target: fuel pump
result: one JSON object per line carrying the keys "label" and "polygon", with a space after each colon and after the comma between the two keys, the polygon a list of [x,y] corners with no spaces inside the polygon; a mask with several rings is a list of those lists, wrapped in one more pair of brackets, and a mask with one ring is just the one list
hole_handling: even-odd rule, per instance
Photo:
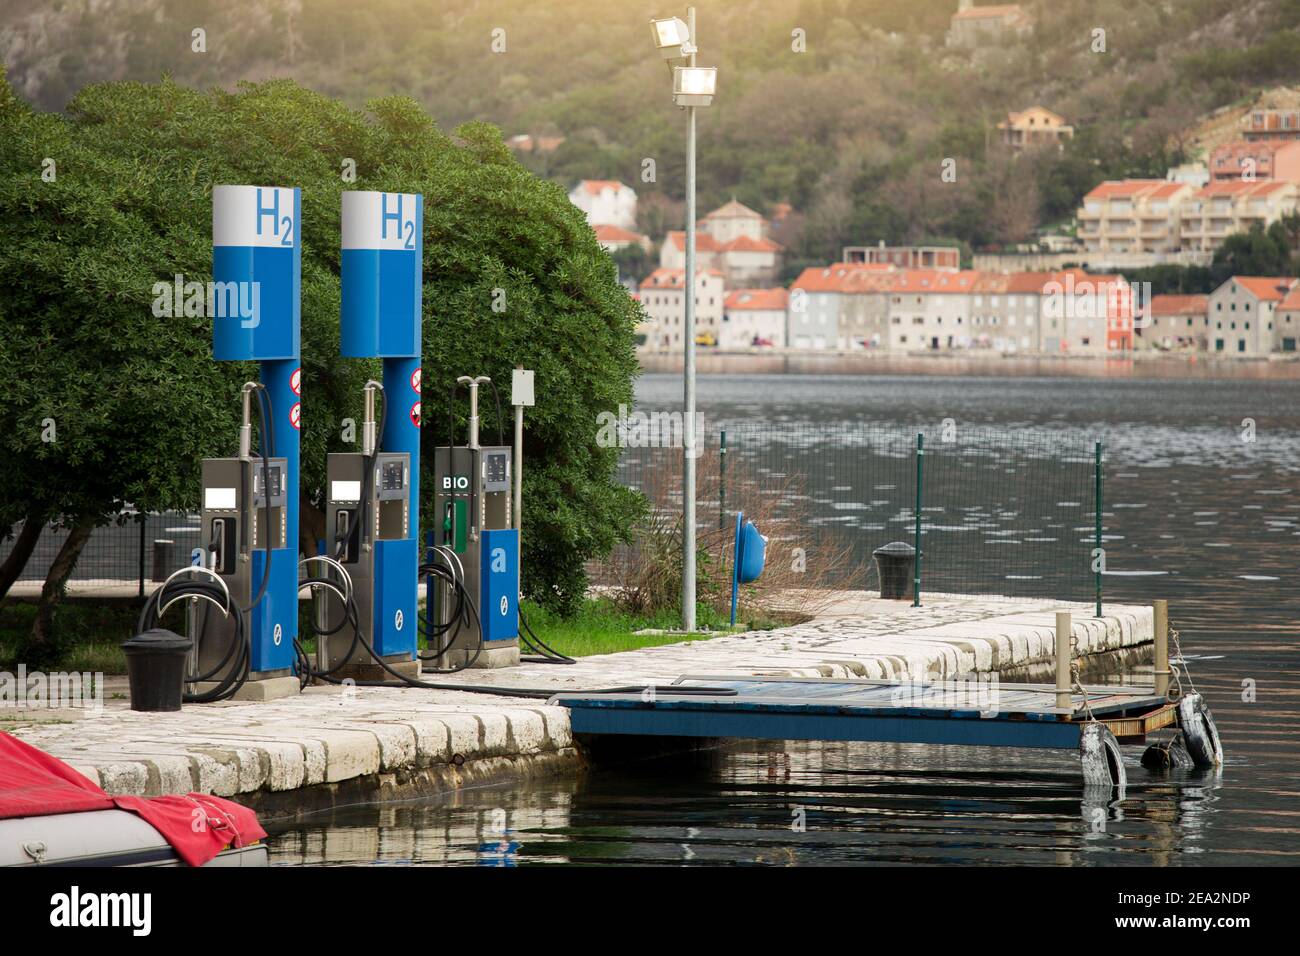
{"label": "fuel pump", "polygon": [[492,385],[489,376],[461,376],[457,383],[468,388],[470,408],[468,442],[465,446],[446,445],[435,450],[434,554],[441,554],[461,572],[464,589],[480,616],[481,634],[455,627],[455,611],[458,603],[453,584],[439,579],[432,589],[432,614],[436,632],[450,634],[444,656],[450,666],[501,667],[519,664],[518,617],[519,571],[519,534],[512,521],[512,449],[504,444],[482,447],[479,438],[478,390],[481,385]]}
{"label": "fuel pump", "polygon": [[[201,474],[203,564],[176,572],[154,592],[141,614],[140,630],[151,629],[174,603],[188,600],[190,635],[194,642],[187,677],[187,702],[204,702],[231,698],[266,700],[297,693],[301,684],[293,672],[297,631],[298,482],[301,373],[300,368],[300,192],[295,188],[217,185],[213,190],[213,287],[218,309],[213,318],[213,358],[218,361],[259,361],[261,382],[247,382],[242,389],[242,416],[236,457],[203,460]],[[252,451],[252,408],[259,418],[259,455]]]}
{"label": "fuel pump", "polygon": [[[415,517],[411,491],[411,455],[407,452],[386,452],[376,448],[375,396],[385,388],[373,379],[365,385],[365,415],[362,452],[328,454],[326,520],[330,556],[347,573],[353,607],[336,600],[327,592],[318,596],[326,609],[317,617],[325,625],[318,632],[316,671],[338,677],[350,676],[367,680],[385,680],[393,671],[418,678],[419,670],[413,637],[418,627],[414,554]],[[373,659],[377,655],[389,666],[384,669]],[[383,398],[384,416],[389,399]]]}

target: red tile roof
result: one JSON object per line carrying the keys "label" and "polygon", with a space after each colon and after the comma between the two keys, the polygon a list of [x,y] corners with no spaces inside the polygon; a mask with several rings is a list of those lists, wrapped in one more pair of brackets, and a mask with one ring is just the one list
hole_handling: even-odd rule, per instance
{"label": "red tile roof", "polygon": [[1195,195],[1199,198],[1212,198],[1218,196],[1264,196],[1295,185],[1289,181],[1277,180],[1261,180],[1255,181],[1228,180],[1212,182],[1198,191]]}
{"label": "red tile roof", "polygon": [[724,305],[727,310],[785,310],[788,300],[788,292],[783,288],[741,289],[734,290],[727,295]]}
{"label": "red tile roof", "polygon": [[[683,289],[685,285],[685,270],[680,268],[666,268],[662,267],[655,270],[640,283],[640,289],[654,288],[659,289]],[[723,279],[723,274],[716,269],[697,270],[697,284],[701,277],[707,275]]]}
{"label": "red tile roof", "polygon": [[1124,180],[1104,181],[1084,196],[1085,201],[1089,199],[1097,200],[1102,199],[1140,196],[1164,187],[1182,185],[1175,183],[1169,183],[1165,180],[1153,179],[1128,179]]}
{"label": "red tile roof", "polygon": [[1149,308],[1150,315],[1157,316],[1205,315],[1208,310],[1208,296],[1201,294],[1160,294],[1152,297]]}
{"label": "red tile roof", "polygon": [[586,191],[594,195],[598,195],[602,191],[607,188],[616,191],[628,188],[619,181],[599,180],[582,180],[579,185],[583,187]]}
{"label": "red tile roof", "polygon": [[[696,239],[696,252],[718,252],[721,248],[712,235],[697,230]],[[671,242],[676,249],[684,252],[686,247],[686,236],[685,231],[669,231],[666,236],[666,240]]]}
{"label": "red tile roof", "polygon": [[1266,301],[1282,301],[1288,292],[1296,283],[1298,279],[1287,277],[1265,277],[1233,276],[1232,280],[1259,298]]}
{"label": "red tile roof", "polygon": [[1277,307],[1277,311],[1300,311],[1300,283],[1296,283]]}
{"label": "red tile roof", "polygon": [[895,273],[894,267],[886,264],[837,263],[827,266],[806,268],[791,286],[809,292],[837,292],[853,291],[870,291],[863,283],[864,277],[872,275],[880,276]]}
{"label": "red tile roof", "polygon": [[707,214],[703,219],[726,218],[737,218],[762,219],[762,214],[733,199],[727,203]]}
{"label": "red tile roof", "polygon": [[719,246],[721,251],[727,252],[734,251],[774,252],[781,251],[782,247],[778,244],[768,239],[754,239],[748,236],[739,236]]}
{"label": "red tile roof", "polygon": [[593,229],[598,240],[604,242],[618,242],[639,243],[643,241],[645,237],[641,235],[614,225],[604,224],[594,226]]}

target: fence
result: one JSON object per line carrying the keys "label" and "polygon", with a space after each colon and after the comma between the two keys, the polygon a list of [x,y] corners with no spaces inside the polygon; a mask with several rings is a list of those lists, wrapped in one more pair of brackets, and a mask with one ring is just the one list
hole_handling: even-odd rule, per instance
{"label": "fence", "polygon": [[[811,423],[733,425],[710,437],[700,454],[697,511],[700,528],[728,533],[737,510],[764,515],[762,532],[770,536],[769,560],[805,559],[817,584],[873,590],[878,586],[871,551],[893,541],[904,541],[922,552],[912,598],[922,602],[926,592],[1093,601],[1100,610],[1102,573],[1095,550],[1103,547],[1102,499],[1104,458],[1101,443],[1053,433],[965,426],[913,429],[862,423],[818,424]],[[650,498],[680,508],[681,449],[628,448],[620,465],[619,480],[640,490],[675,482],[675,494]],[[834,566],[827,575],[816,575],[819,560]]]}
{"label": "fence", "polygon": [[[83,549],[69,581],[98,586],[133,586],[137,594],[143,596],[146,582],[162,580],[166,575],[190,562],[191,550],[201,546],[200,517],[197,513],[169,512],[145,514],[126,512],[111,524],[95,529]],[[67,535],[68,531],[47,527],[43,531],[29,560],[17,581],[43,581]],[[0,562],[8,556],[15,542],[13,538],[0,544]],[[13,529],[15,537],[21,529],[20,525]]]}

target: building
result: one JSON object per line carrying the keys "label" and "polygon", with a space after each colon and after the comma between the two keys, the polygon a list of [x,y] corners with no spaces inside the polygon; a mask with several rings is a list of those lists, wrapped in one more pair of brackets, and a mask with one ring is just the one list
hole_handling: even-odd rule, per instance
{"label": "building", "polygon": [[1274,311],[1274,330],[1273,351],[1287,353],[1297,352],[1297,344],[1300,340],[1300,282],[1296,282]]}
{"label": "building", "polygon": [[960,0],[958,11],[952,16],[946,39],[947,47],[973,48],[997,44],[1007,39],[1021,36],[1032,30],[1032,18],[1018,5],[1012,4],[975,7],[970,0]]}
{"label": "building", "polygon": [[1209,296],[1200,294],[1164,294],[1153,296],[1143,315],[1135,323],[1134,349],[1139,350],[1204,350]]}
{"label": "building", "polygon": [[1274,109],[1262,108],[1252,110],[1242,120],[1242,136],[1249,141],[1256,141],[1268,139],[1278,139],[1295,140],[1300,139],[1300,109]]}
{"label": "building", "polygon": [[912,268],[960,270],[960,250],[954,247],[926,246],[886,246],[883,240],[876,246],[851,246],[843,248],[842,259],[845,263],[887,264],[902,269]]}
{"label": "building", "polygon": [[747,348],[753,346],[768,346],[782,348],[786,345],[786,329],[788,298],[787,290],[779,288],[735,289],[726,295],[718,343],[720,348]]}
{"label": "building", "polygon": [[[770,224],[762,215],[733,199],[697,221],[696,249],[697,265],[702,268],[713,268],[723,273],[728,287],[769,287],[777,284],[784,251],[781,245],[770,238]],[[669,231],[660,252],[660,266],[666,268],[685,268],[685,231]]]}
{"label": "building", "polygon": [[[658,348],[668,348],[682,346],[685,312],[685,270],[660,268],[651,273],[639,286],[640,300],[647,318],[645,331],[647,345]],[[696,336],[716,344],[719,340],[725,297],[723,277],[717,270],[703,269],[696,272],[695,313]]]}
{"label": "building", "polygon": [[986,275],[978,272],[923,269],[907,269],[894,274],[889,285],[889,334],[885,346],[896,351],[942,350],[992,346],[990,334],[996,325],[985,326],[983,310],[978,327],[975,321],[973,296],[977,285]]}
{"label": "building", "polygon": [[[1277,311],[1297,284],[1298,279],[1287,277],[1255,277],[1235,276],[1227,280],[1209,295],[1207,317],[1207,348],[1208,352],[1250,356],[1266,355],[1275,349],[1275,340],[1282,338],[1277,327]],[[1289,308],[1283,315],[1284,319],[1292,316]],[[1292,323],[1283,322],[1284,327]]]}
{"label": "building", "polygon": [[593,229],[598,242],[602,248],[611,253],[633,246],[639,246],[648,251],[652,245],[649,237],[614,225],[595,225]]}
{"label": "building", "polygon": [[1041,311],[1041,349],[1046,352],[1092,355],[1105,355],[1128,352],[1133,349],[1133,300],[1131,287],[1122,276],[1091,275],[1080,269],[1072,269],[1052,274],[1042,288]]}
{"label": "building", "polygon": [[1191,162],[1168,168],[1165,180],[1172,182],[1185,183],[1198,189],[1203,187],[1209,183],[1210,177],[1209,169],[1205,163],[1195,162]]}
{"label": "building", "polygon": [[1041,106],[1034,106],[1021,112],[1008,112],[1007,119],[997,124],[1002,143],[1016,150],[1046,146],[1053,146],[1063,150],[1065,141],[1073,138],[1074,128],[1066,123],[1064,117]]}
{"label": "building", "polygon": [[1104,181],[1084,196],[1083,205],[1077,212],[1079,238],[1087,252],[1158,253],[1179,251],[1183,242],[1181,211],[1183,206],[1197,191],[1186,183],[1152,179]]}
{"label": "building", "polygon": [[1249,231],[1255,225],[1266,228],[1286,215],[1296,211],[1300,188],[1293,182],[1268,180],[1259,182],[1212,182],[1180,204],[1182,249],[1213,251],[1231,234]]}
{"label": "building", "polygon": [[617,181],[599,180],[582,180],[569,194],[570,201],[585,212],[589,224],[593,226],[610,225],[631,231],[636,229],[637,194],[629,187]]}
{"label": "building", "polygon": [[1263,140],[1239,140],[1223,144],[1212,151],[1209,160],[1209,169],[1213,182],[1240,181],[1283,180],[1300,184],[1300,140],[1267,139]]}
{"label": "building", "polygon": [[510,148],[520,152],[544,154],[552,153],[564,143],[566,138],[562,136],[534,136],[530,134],[517,134],[507,139],[507,144]]}
{"label": "building", "polygon": [[787,345],[794,348],[809,349],[871,347],[870,336],[877,334],[875,345],[883,345],[883,320],[878,311],[886,306],[883,299],[877,303],[875,324],[864,318],[859,326],[850,333],[842,319],[845,308],[845,298],[863,287],[865,274],[891,272],[893,267],[868,265],[860,263],[838,263],[823,267],[810,267],[804,270],[791,286],[787,312]]}

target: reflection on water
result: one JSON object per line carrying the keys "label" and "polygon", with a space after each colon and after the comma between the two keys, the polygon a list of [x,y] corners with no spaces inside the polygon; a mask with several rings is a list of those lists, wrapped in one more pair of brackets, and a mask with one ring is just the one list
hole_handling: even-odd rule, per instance
{"label": "reflection on water", "polygon": [[[1106,598],[1137,602],[1166,596],[1197,686],[1212,704],[1228,757],[1221,774],[1152,774],[1138,766],[1140,748],[1124,747],[1130,782],[1122,802],[1102,808],[1083,803],[1077,757],[1065,752],[833,743],[760,744],[589,772],[585,777],[468,792],[425,803],[345,810],[278,831],[272,843],[276,863],[443,863],[476,864],[591,863],[783,865],[975,862],[1085,865],[1294,864],[1300,860],[1300,633],[1300,583],[1300,411],[1294,383],[1033,379],[718,377],[701,379],[700,402],[709,424],[741,421],[866,422],[932,426],[950,416],[961,423],[1025,427],[1103,439],[1108,447]],[[637,387],[643,407],[669,410],[680,403],[680,378],[648,375]],[[1243,441],[1245,419],[1254,421],[1253,441]]]}

